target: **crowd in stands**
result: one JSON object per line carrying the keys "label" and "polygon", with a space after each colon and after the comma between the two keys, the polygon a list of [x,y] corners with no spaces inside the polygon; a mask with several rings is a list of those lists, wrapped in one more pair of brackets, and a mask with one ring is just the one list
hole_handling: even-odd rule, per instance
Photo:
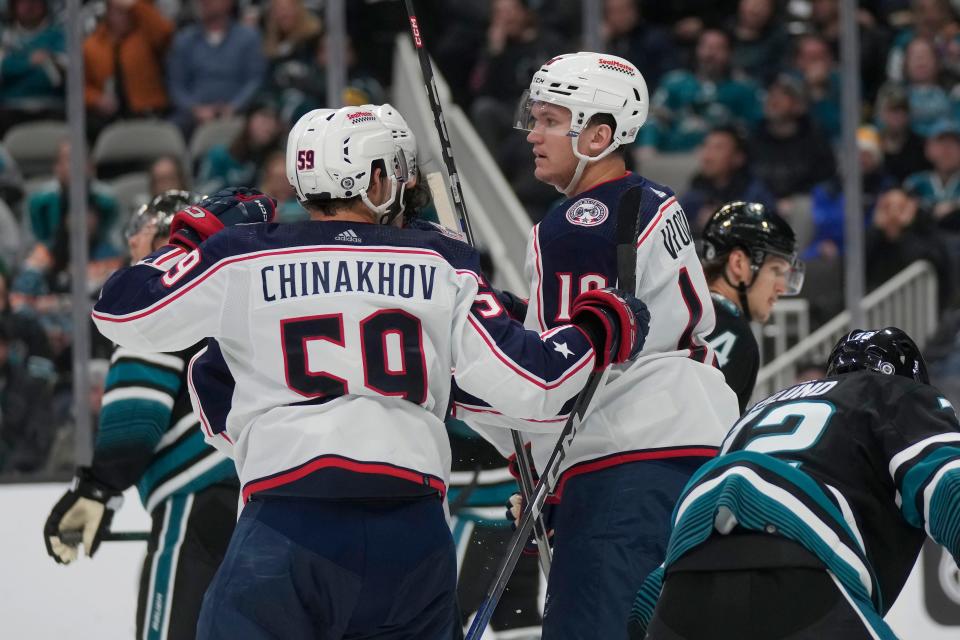
{"label": "crowd in stands", "polygon": [[[278,199],[281,222],[306,219],[285,178],[284,146],[290,125],[307,110],[328,104],[323,3],[318,0],[90,0],[83,5],[86,132],[91,153],[86,171],[90,296],[126,258],[124,228],[132,212],[152,196],[173,188],[208,194],[226,185],[255,186]],[[602,50],[627,58],[642,71],[650,91],[650,116],[629,154],[632,168],[651,176],[668,164],[676,169],[662,181],[677,192],[696,232],[720,204],[737,199],[758,201],[783,213],[798,231],[811,269],[806,282],[816,321],[839,311],[844,245],[844,203],[838,151],[841,137],[840,0],[603,0]],[[0,211],[0,472],[58,471],[73,462],[63,439],[71,421],[69,217],[70,151],[64,128],[67,56],[63,0],[0,0]],[[955,305],[960,248],[960,8],[949,0],[867,0],[859,2],[861,121],[857,135],[864,188],[862,200],[868,286],[876,286],[919,257],[929,260],[938,271],[942,307]],[[416,0],[428,46],[457,103],[464,108],[533,220],[538,220],[561,195],[533,178],[533,157],[523,135],[513,130],[514,109],[534,70],[554,53],[583,49],[582,0]],[[339,101],[356,105],[387,100],[394,37],[407,28],[401,0],[347,2],[347,85]],[[164,151],[134,158],[107,151],[109,133],[125,121],[146,119],[167,126]],[[60,132],[42,144],[38,128],[41,124]],[[109,345],[94,342],[94,357],[109,357]],[[47,145],[47,159],[26,153]]]}

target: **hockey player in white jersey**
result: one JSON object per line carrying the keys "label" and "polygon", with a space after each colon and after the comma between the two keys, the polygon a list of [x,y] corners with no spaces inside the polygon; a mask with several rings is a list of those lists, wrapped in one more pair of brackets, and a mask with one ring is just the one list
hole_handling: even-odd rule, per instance
{"label": "hockey player in white jersey", "polygon": [[[727,386],[705,338],[713,328],[714,316],[708,289],[685,215],[671,189],[626,170],[621,148],[634,140],[648,113],[648,93],[643,77],[633,64],[617,56],[583,52],[554,57],[539,68],[519,104],[517,126],[525,131],[536,160],[535,176],[566,195],[532,231],[527,258],[530,302],[525,325],[542,332],[567,321],[575,296],[597,287],[617,286],[632,292],[651,308],[650,332],[638,360],[613,369],[606,384],[597,391],[585,420],[564,460],[553,502],[554,559],[548,583],[543,638],[624,638],[623,618],[630,608],[639,577],[659,565],[665,551],[672,508],[689,476],[715,453],[728,424],[738,416],[736,398]],[[542,431],[542,425],[498,419],[491,409],[471,398],[460,398],[457,415],[494,438],[500,433],[488,427],[510,424],[531,433],[532,453],[541,469],[557,440]],[[501,453],[510,453],[501,436]]]}
{"label": "hockey player in white jersey", "polygon": [[177,213],[171,239],[201,240],[198,247],[170,267],[161,256],[113,275],[95,308],[94,320],[105,335],[127,346],[170,351],[205,337],[215,338],[235,382],[224,420],[211,420],[199,406],[208,440],[233,453],[240,478],[244,507],[224,563],[205,599],[197,637],[449,638],[454,628],[455,557],[441,506],[451,459],[443,423],[453,373],[461,388],[490,400],[499,412],[536,419],[552,416],[579,391],[592,369],[628,359],[642,347],[649,317],[642,302],[605,289],[581,297],[573,304],[570,323],[538,335],[509,320],[479,272],[477,254],[471,247],[436,233],[395,228],[406,174],[404,155],[397,152],[389,131],[370,109],[346,108],[310,112],[293,127],[288,144],[288,176],[313,220],[295,224],[237,224],[265,219],[241,194],[236,207],[217,218],[200,205]]}

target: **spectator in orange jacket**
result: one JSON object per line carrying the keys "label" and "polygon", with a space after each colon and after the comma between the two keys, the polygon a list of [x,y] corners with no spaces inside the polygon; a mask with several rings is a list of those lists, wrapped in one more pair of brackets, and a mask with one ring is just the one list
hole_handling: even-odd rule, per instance
{"label": "spectator in orange jacket", "polygon": [[90,127],[96,131],[112,118],[151,116],[166,112],[169,104],[163,73],[164,58],[175,26],[147,0],[108,0],[106,13],[94,32],[85,40],[83,49],[85,66],[85,97]]}

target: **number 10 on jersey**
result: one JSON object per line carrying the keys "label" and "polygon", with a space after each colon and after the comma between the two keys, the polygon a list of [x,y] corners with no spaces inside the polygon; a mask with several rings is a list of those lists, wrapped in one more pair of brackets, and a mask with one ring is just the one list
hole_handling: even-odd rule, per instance
{"label": "number 10 on jersey", "polygon": [[[374,312],[360,321],[360,358],[358,364],[363,370],[365,388],[382,395],[400,397],[420,405],[427,400],[427,373],[423,344],[422,328],[419,319],[403,310],[392,309]],[[309,366],[307,344],[312,341],[325,341],[348,350],[351,355],[356,353],[356,345],[346,344],[343,313],[285,319],[280,322],[286,381],[288,388],[307,398],[333,398],[351,393],[346,379],[324,370],[314,371]]]}

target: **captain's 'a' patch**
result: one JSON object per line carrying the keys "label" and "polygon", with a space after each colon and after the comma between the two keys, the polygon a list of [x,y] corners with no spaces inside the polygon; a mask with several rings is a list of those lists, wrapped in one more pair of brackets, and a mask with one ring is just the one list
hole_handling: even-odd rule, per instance
{"label": "captain's 'a' patch", "polygon": [[570,223],[581,226],[590,227],[599,225],[607,219],[608,215],[608,209],[605,204],[597,200],[590,198],[582,198],[574,203],[566,212],[566,218]]}

